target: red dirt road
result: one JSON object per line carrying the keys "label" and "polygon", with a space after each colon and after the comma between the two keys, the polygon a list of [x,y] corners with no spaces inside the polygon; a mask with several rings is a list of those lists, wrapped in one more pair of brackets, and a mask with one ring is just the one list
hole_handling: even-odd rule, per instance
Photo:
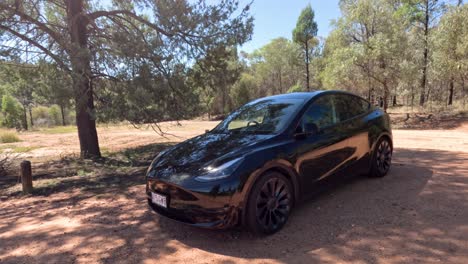
{"label": "red dirt road", "polygon": [[218,231],[201,230],[176,223],[159,216],[149,210],[146,204],[143,184],[110,191],[104,195],[75,189],[50,195],[9,199],[0,203],[0,263],[238,263],[335,263],[339,262],[372,263],[468,263],[468,124],[452,130],[394,130],[395,149],[393,166],[389,175],[382,179],[358,178],[296,207],[288,223],[282,231],[272,236],[260,238],[240,230]]}

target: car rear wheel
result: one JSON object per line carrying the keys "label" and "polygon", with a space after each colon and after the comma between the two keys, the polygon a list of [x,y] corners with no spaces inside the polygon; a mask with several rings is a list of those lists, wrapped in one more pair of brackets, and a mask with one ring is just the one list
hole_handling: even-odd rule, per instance
{"label": "car rear wheel", "polygon": [[275,172],[269,172],[261,177],[254,185],[248,202],[246,219],[249,227],[253,232],[260,234],[272,234],[280,230],[287,221],[293,204],[293,190],[290,182],[286,177],[279,173]]}
{"label": "car rear wheel", "polygon": [[388,172],[391,166],[392,152],[393,151],[392,146],[388,138],[383,138],[379,140],[373,155],[370,173],[370,177],[384,177]]}

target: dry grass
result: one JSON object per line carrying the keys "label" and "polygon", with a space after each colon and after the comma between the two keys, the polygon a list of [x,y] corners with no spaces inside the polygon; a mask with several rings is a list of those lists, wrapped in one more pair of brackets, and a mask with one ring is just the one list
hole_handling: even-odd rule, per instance
{"label": "dry grass", "polygon": [[20,140],[17,134],[13,132],[5,131],[7,132],[1,132],[0,135],[0,142],[3,143],[11,143],[20,142]]}

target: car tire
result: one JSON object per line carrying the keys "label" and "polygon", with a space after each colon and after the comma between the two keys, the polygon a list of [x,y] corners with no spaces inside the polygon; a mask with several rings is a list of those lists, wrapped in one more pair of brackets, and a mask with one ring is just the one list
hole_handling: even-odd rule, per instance
{"label": "car tire", "polygon": [[372,156],[369,176],[377,178],[386,176],[390,169],[393,149],[392,145],[390,141],[387,137],[382,137],[377,143],[373,152],[373,156]]}
{"label": "car tire", "polygon": [[268,172],[262,176],[254,185],[251,190],[247,206],[246,224],[251,231],[257,234],[266,235],[272,234],[280,230],[287,221],[293,205],[294,195],[291,183],[285,176],[277,172]]}

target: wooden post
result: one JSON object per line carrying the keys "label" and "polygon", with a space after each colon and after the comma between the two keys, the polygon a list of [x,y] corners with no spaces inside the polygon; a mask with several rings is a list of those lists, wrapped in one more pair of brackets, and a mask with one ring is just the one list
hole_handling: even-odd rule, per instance
{"label": "wooden post", "polygon": [[22,183],[23,193],[26,194],[30,194],[33,190],[32,179],[32,175],[31,162],[27,160],[23,160],[20,165],[21,169],[20,174]]}

